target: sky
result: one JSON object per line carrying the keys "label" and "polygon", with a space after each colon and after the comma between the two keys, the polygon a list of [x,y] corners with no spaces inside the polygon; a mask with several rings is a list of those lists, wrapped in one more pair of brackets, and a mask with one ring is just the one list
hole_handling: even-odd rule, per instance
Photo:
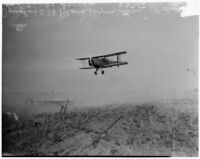
{"label": "sky", "polygon": [[[90,104],[101,104],[114,102],[147,101],[153,99],[184,95],[198,87],[198,75],[193,71],[187,71],[188,66],[192,70],[197,70],[198,66],[198,16],[181,17],[180,6],[185,4],[176,3],[151,3],[145,4],[133,3],[131,4],[70,4],[66,5],[56,4],[51,6],[45,5],[28,5],[3,6],[3,32],[2,73],[3,91],[35,92],[51,91],[62,92],[71,99],[80,101]],[[94,75],[94,70],[80,70],[81,64],[76,58],[92,56],[113,53],[119,51],[126,51],[128,53],[122,56],[122,60],[127,61],[129,65],[105,69],[105,74]],[[26,13],[27,10],[32,11],[31,15]]]}

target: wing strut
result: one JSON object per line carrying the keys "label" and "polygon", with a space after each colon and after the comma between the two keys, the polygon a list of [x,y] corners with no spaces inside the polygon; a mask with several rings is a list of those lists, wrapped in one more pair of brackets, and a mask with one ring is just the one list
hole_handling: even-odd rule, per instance
{"label": "wing strut", "polygon": [[82,65],[84,68],[88,66],[87,65],[85,61],[86,60],[80,60],[82,64]]}
{"label": "wing strut", "polygon": [[83,67],[84,67],[84,63],[82,62],[85,60],[80,60]]}
{"label": "wing strut", "polygon": [[121,58],[120,54],[117,54],[117,62],[121,62]]}

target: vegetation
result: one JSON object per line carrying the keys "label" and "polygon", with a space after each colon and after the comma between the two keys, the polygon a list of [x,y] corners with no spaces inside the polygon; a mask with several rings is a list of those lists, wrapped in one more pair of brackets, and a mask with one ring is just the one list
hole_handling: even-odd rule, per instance
{"label": "vegetation", "polygon": [[33,116],[29,119],[22,119],[18,121],[9,120],[7,116],[3,114],[3,132],[2,136],[3,142],[3,155],[7,154],[17,156],[70,156],[79,155],[83,156],[94,155],[99,155],[136,156],[198,156],[198,111],[197,104],[190,100],[181,100],[168,103],[159,103],[138,105],[124,104],[117,107],[87,108],[77,109],[65,114],[57,112],[58,113],[44,113]]}

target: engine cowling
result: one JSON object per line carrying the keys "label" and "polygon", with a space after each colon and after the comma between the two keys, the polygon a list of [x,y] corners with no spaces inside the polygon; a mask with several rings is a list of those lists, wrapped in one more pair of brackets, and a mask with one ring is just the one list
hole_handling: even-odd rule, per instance
{"label": "engine cowling", "polygon": [[90,56],[90,59],[88,61],[89,66],[93,66],[93,60]]}
{"label": "engine cowling", "polygon": [[89,66],[92,66],[91,60],[89,58],[88,62]]}

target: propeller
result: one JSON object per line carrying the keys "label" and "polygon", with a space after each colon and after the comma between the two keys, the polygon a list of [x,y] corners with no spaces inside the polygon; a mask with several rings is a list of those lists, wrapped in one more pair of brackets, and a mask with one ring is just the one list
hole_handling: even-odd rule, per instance
{"label": "propeller", "polygon": [[89,55],[89,59],[88,62],[89,66],[92,66],[93,61],[91,60],[93,60],[91,55],[90,57]]}

